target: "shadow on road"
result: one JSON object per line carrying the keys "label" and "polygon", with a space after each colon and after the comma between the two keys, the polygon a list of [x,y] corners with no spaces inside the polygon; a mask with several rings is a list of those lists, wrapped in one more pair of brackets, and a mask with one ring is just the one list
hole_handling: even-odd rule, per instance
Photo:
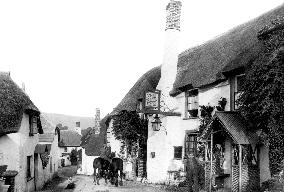
{"label": "shadow on road", "polygon": [[54,175],[53,179],[47,182],[43,187],[41,191],[42,192],[48,192],[52,191],[53,192],[60,192],[64,191],[68,192],[72,192],[74,191],[75,185],[70,177],[71,178],[76,175],[77,170],[77,166],[67,166],[69,167],[64,167],[59,169],[57,174]]}

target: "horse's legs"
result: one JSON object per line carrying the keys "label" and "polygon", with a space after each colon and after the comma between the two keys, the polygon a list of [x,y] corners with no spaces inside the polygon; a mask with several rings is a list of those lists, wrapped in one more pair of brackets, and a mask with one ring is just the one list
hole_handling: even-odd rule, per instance
{"label": "horse's legs", "polygon": [[101,171],[98,167],[98,172],[96,178],[97,176],[96,180],[97,178],[97,185],[101,185],[99,183],[100,177],[100,173]]}
{"label": "horse's legs", "polygon": [[123,183],[122,178],[123,174],[122,170],[120,170],[120,184],[122,187]]}
{"label": "horse's legs", "polygon": [[94,168],[94,182],[96,186],[96,168]]}
{"label": "horse's legs", "polygon": [[115,186],[118,187],[118,171],[116,171],[114,176],[115,180]]}
{"label": "horse's legs", "polygon": [[107,177],[108,175],[107,170],[104,170],[104,174],[105,184],[107,184]]}

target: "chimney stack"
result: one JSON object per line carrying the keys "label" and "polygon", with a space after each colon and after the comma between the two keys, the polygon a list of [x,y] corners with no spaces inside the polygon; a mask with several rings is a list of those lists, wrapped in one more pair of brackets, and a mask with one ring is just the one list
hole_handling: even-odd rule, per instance
{"label": "chimney stack", "polygon": [[100,109],[98,108],[96,108],[96,112],[95,119],[99,121],[100,119]]}
{"label": "chimney stack", "polygon": [[96,108],[95,123],[95,127],[94,128],[95,130],[95,134],[100,134],[100,109],[98,108]]}
{"label": "chimney stack", "polygon": [[179,49],[178,44],[179,46],[180,26],[181,9],[182,3],[179,1],[171,0],[166,7],[166,17],[165,40],[164,51],[163,62],[161,68],[161,78],[157,87],[158,90],[161,90],[161,101],[163,101],[167,107],[163,108],[161,105],[161,110],[164,111],[173,110],[176,106],[175,100],[169,95],[170,91],[173,89],[173,85],[176,78]]}

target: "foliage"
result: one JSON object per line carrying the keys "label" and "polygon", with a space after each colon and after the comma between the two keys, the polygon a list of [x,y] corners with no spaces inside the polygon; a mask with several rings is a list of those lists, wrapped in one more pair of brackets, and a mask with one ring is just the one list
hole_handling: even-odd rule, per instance
{"label": "foliage", "polygon": [[146,143],[147,139],[148,121],[139,117],[138,113],[134,111],[130,111],[122,110],[114,117],[113,126],[113,131],[115,138],[119,140],[123,143],[126,148],[128,153],[130,154],[133,152],[137,151],[137,144],[140,145],[144,143]]}
{"label": "foliage", "polygon": [[200,123],[199,130],[201,134],[203,131],[211,121],[212,119],[212,114],[215,108],[219,111],[224,111],[227,102],[226,98],[221,97],[219,101],[218,102],[218,106],[210,106],[209,103],[206,107],[205,105],[200,106],[200,113],[201,111],[200,119]]}
{"label": "foliage", "polygon": [[40,154],[40,156],[42,163],[43,169],[45,169],[47,165],[49,160],[49,156],[48,152],[43,152],[45,153]]}
{"label": "foliage", "polygon": [[70,160],[72,165],[76,165],[77,163],[77,159],[78,151],[76,149],[72,149],[70,156]]}
{"label": "foliage", "polygon": [[105,145],[101,148],[100,153],[100,157],[107,159],[113,159],[111,158],[115,157],[115,153],[113,152],[111,152],[111,147],[106,145]]}
{"label": "foliage", "polygon": [[[200,118],[199,133],[202,134],[204,130],[209,124],[212,120],[212,116],[214,109],[217,109],[217,111],[224,111],[227,102],[226,98],[221,97],[219,101],[217,106],[210,106],[209,103],[206,107],[205,105],[200,106],[200,113],[201,111]],[[204,145],[200,144],[198,146],[198,153],[197,151],[198,156],[205,158],[205,149]]]}
{"label": "foliage", "polygon": [[240,106],[239,110],[242,114],[251,124],[250,129],[257,130],[262,130],[269,144],[270,154],[270,168],[273,175],[280,171],[279,167],[284,155],[284,143],[283,139],[284,127],[284,65],[284,31],[279,29],[283,23],[283,19],[278,19],[271,22],[271,26],[265,26],[259,33],[258,37],[264,48],[263,52],[260,55],[247,69],[246,76],[246,80],[243,87],[243,92],[237,102]]}

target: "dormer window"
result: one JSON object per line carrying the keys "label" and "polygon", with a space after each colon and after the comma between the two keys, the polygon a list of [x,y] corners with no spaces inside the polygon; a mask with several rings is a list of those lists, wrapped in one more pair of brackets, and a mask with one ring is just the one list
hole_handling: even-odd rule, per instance
{"label": "dormer window", "polygon": [[198,100],[198,89],[193,89],[186,92],[186,108],[185,115],[186,113],[185,117],[188,118],[193,118],[198,117],[198,107],[199,109]]}
{"label": "dormer window", "polygon": [[29,135],[32,136],[33,136],[33,135],[38,133],[38,125],[37,127],[38,123],[38,117],[33,115],[30,115],[29,118],[29,126],[30,130]]}
{"label": "dormer window", "polygon": [[143,99],[138,99],[137,102],[136,110],[139,112],[142,111],[143,107]]}
{"label": "dormer window", "polygon": [[243,92],[243,88],[245,81],[245,74],[240,74],[242,75],[237,75],[235,78],[235,84],[234,97],[235,109],[236,111],[239,107],[237,101],[240,97]]}

